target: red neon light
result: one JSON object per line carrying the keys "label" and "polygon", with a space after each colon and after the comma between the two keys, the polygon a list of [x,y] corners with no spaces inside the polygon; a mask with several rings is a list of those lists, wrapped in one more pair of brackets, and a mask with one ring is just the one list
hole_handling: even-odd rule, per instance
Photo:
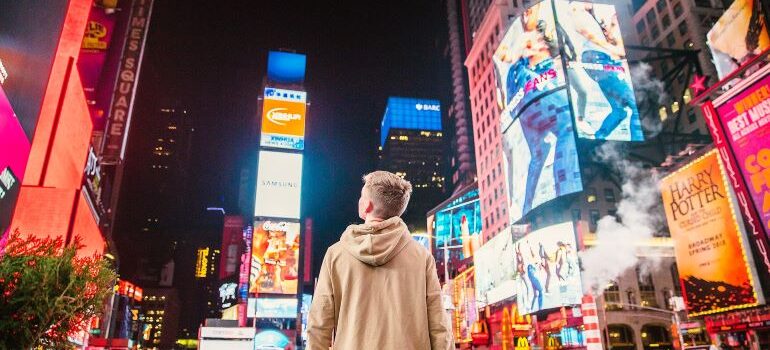
{"label": "red neon light", "polygon": [[101,256],[104,252],[105,248],[105,242],[98,225],[92,213],[85,197],[85,193],[80,192],[79,196],[78,205],[76,209],[74,225],[72,227],[71,237],[79,236],[81,239],[82,248],[78,250],[78,256],[83,257],[89,257],[95,255]]}
{"label": "red neon light", "polygon": [[49,236],[53,238],[59,237],[66,239],[73,206],[75,202],[76,190],[22,186],[11,226],[11,232],[17,231],[23,235],[33,235],[39,237]]}

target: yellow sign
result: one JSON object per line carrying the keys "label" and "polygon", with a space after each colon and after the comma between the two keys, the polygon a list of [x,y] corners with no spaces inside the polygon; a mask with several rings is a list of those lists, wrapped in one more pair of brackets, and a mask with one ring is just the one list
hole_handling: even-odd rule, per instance
{"label": "yellow sign", "polygon": [[199,278],[203,278],[207,277],[209,248],[200,248],[198,249],[195,273],[195,277]]}

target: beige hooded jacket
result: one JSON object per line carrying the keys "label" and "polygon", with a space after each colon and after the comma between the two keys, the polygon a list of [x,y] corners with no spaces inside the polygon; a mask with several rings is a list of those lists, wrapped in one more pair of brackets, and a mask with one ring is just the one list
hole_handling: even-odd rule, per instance
{"label": "beige hooded jacket", "polygon": [[427,250],[412,239],[404,222],[397,216],[381,222],[349,226],[342,235],[340,240],[328,249],[323,261],[309,316],[308,327],[308,350],[327,350],[333,342],[333,349],[352,350],[366,349],[443,350],[454,348],[451,332],[443,310],[440,286],[433,257]]}

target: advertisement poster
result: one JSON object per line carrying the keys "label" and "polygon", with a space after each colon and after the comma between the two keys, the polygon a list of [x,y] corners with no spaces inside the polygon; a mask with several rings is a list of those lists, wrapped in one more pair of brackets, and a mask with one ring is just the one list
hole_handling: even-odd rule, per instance
{"label": "advertisement poster", "polygon": [[751,272],[743,244],[744,235],[736,218],[736,207],[729,190],[717,151],[713,150],[663,179],[660,186],[669,229],[674,242],[675,256],[689,316],[694,316],[726,311],[732,309],[757,305],[758,301],[757,292],[754,287],[756,278]]}
{"label": "advertisement poster", "polygon": [[238,270],[239,262],[242,249],[243,235],[243,219],[239,216],[225,216],[224,219],[222,245],[220,258],[219,279],[222,280],[235,275]]}
{"label": "advertisement poster", "polygon": [[80,79],[83,84],[83,91],[88,102],[88,108],[91,113],[91,120],[96,124],[94,129],[101,130],[104,126],[104,116],[99,114],[96,105],[96,91],[107,56],[118,15],[114,8],[107,9],[94,3],[91,8],[91,12],[88,16],[88,20],[77,64],[80,75]]}
{"label": "advertisement poster", "polygon": [[458,259],[461,260],[473,256],[473,252],[477,250],[480,246],[482,224],[481,209],[478,189],[473,189],[448,204],[434,213],[435,227],[432,234],[436,237],[435,244],[439,249],[446,243],[448,246],[462,244],[462,253]]}
{"label": "advertisement poster", "polygon": [[644,141],[640,118],[633,90],[630,72],[617,14],[613,5],[576,1],[556,1],[557,16],[567,67],[567,74],[570,87],[570,98],[572,102],[578,137],[588,139],[623,141]]}
{"label": "advertisement poster", "polygon": [[560,196],[580,191],[582,187],[568,94],[565,88],[565,76],[560,54],[553,8],[550,1],[543,1],[525,10],[510,26],[494,54],[493,59],[497,80],[497,97],[502,112],[500,117],[503,136],[503,155],[508,183],[509,213],[511,222],[515,223],[531,210],[544,203]]}
{"label": "advertisement poster", "polygon": [[536,230],[514,243],[516,278],[517,307],[522,315],[536,312],[541,310],[570,305],[581,304],[582,296],[582,285],[577,253],[576,237],[571,221]]}
{"label": "advertisement poster", "polygon": [[482,245],[473,257],[475,270],[476,299],[477,307],[481,308],[514,296],[515,294],[515,278],[516,272],[514,264],[515,257],[514,252],[512,238],[510,230],[504,230]]}
{"label": "advertisement poster", "polygon": [[454,322],[453,326],[456,342],[472,342],[471,334],[473,325],[478,319],[478,311],[477,309],[474,282],[475,275],[474,268],[470,268],[457,276],[454,280],[453,301],[455,309],[454,312]]}
{"label": "advertisement poster", "polygon": [[261,217],[295,219],[300,219],[300,207],[303,154],[263,151],[259,151],[255,209],[255,217]]}
{"label": "advertisement poster", "polygon": [[0,87],[0,237],[4,237],[9,226],[20,190],[30,150],[30,143],[12,107],[1,86]]}
{"label": "advertisement poster", "polygon": [[719,79],[723,79],[740,66],[770,48],[770,39],[764,15],[761,10],[761,0],[735,0],[707,34],[706,38],[713,57]]}
{"label": "advertisement poster", "polygon": [[568,104],[566,100],[566,90],[561,90],[534,102],[516,119],[502,126],[504,166],[508,183],[509,213],[511,222],[515,223],[533,209],[555,198],[582,190],[582,183],[577,151]]}
{"label": "advertisement poster", "polygon": [[249,293],[254,294],[270,293],[275,294],[296,294],[298,285],[300,230],[300,224],[296,223],[277,221],[256,221],[254,226],[251,261],[250,286]]}
{"label": "advertisement poster", "polygon": [[296,150],[304,150],[304,145],[306,106],[306,92],[267,87],[264,92],[262,122],[261,125],[261,138],[260,145],[264,147],[271,147]]}
{"label": "advertisement poster", "polygon": [[257,298],[256,301],[255,318],[297,318],[297,308],[298,306],[296,298]]}
{"label": "advertisement poster", "polygon": [[717,113],[722,122],[728,143],[735,154],[737,164],[746,182],[748,191],[764,228],[766,232],[770,232],[770,74],[766,76],[731,98],[726,102],[716,107]]}

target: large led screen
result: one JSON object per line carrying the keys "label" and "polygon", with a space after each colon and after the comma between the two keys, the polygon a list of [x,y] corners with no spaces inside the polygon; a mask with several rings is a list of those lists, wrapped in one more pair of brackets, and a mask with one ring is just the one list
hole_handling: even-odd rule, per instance
{"label": "large led screen", "polygon": [[718,78],[721,79],[727,76],[740,66],[770,48],[770,38],[767,27],[766,16],[761,10],[760,1],[754,0],[735,0],[732,4],[723,14],[718,21],[707,34],[706,38],[717,70]]}
{"label": "large led screen", "polygon": [[557,17],[563,42],[564,59],[567,65],[567,74],[570,87],[570,98],[572,103],[578,137],[588,139],[626,141],[644,141],[639,114],[632,85],[631,76],[615,7],[610,4],[595,4],[587,2],[556,0]]}
{"label": "large led screen", "polygon": [[300,230],[300,224],[280,221],[255,221],[254,228],[252,246],[250,281],[250,294],[270,293],[277,294],[296,294],[298,285]]}
{"label": "large led screen", "polygon": [[540,229],[532,232],[523,238],[513,243],[517,276],[515,284],[517,296],[517,304],[519,312],[523,315],[547,309],[570,305],[581,304],[582,294],[582,285],[577,253],[576,237],[572,222],[568,222]]}
{"label": "large led screen", "polygon": [[715,108],[723,126],[727,141],[735,154],[736,162],[747,184],[747,188],[765,231],[770,233],[770,73]]}
{"label": "large led screen", "polygon": [[0,13],[0,72],[0,82],[13,105],[28,139],[32,140],[52,66],[70,1],[4,1]]}
{"label": "large led screen", "polygon": [[750,269],[743,240],[744,234],[736,218],[740,216],[731,194],[717,150],[713,150],[702,157],[685,166],[662,180],[660,186],[669,229],[673,240],[680,280],[683,288],[688,315],[693,316],[715,313],[737,308],[755,306],[758,302],[758,295],[755,286],[756,277]]}
{"label": "large led screen", "polygon": [[14,111],[1,86],[0,87],[0,238],[9,226],[13,212],[20,190],[30,150],[30,144]]}
{"label": "large led screen", "polygon": [[261,123],[261,146],[287,149],[300,150],[304,149],[305,124],[306,108],[306,92],[267,87],[264,92],[262,122]]}
{"label": "large led screen", "polygon": [[298,304],[296,298],[256,298],[256,307],[254,317],[259,318],[289,318],[293,319],[297,317],[297,310]]}
{"label": "large led screen", "polygon": [[295,219],[299,219],[300,215],[302,164],[303,159],[302,154],[265,151],[260,151],[259,154],[256,192],[255,217],[261,217]]}
{"label": "large led screen", "polygon": [[516,222],[534,208],[557,197],[583,190],[582,186],[568,97],[566,90],[553,10],[550,1],[543,1],[527,9],[512,23],[494,54],[493,60],[497,76],[498,100],[502,109],[500,120],[503,137],[503,153],[508,183],[509,213],[511,222]]}
{"label": "large led screen", "polygon": [[277,51],[269,51],[268,55],[267,74],[268,79],[272,82],[287,84],[300,84],[304,81],[306,70],[306,55],[302,54]]}
{"label": "large led screen", "polygon": [[482,227],[481,207],[479,200],[479,193],[478,189],[473,189],[439,209],[434,215],[435,221],[435,228],[432,233],[436,237],[435,244],[440,249],[444,244],[451,245],[462,244],[462,254],[459,259],[464,259],[472,256],[474,251],[478,249],[480,245],[480,238]]}
{"label": "large led screen", "polygon": [[515,279],[516,271],[514,267],[514,261],[515,257],[512,238],[510,230],[504,230],[482,245],[473,257],[475,269],[476,293],[476,303],[479,308],[495,303],[514,296],[515,294]]}
{"label": "large led screen", "polygon": [[555,198],[582,190],[582,183],[575,140],[572,129],[572,119],[569,112],[566,91],[560,90],[536,101],[515,120],[503,121],[503,157],[508,183],[509,213],[511,222],[516,222],[533,209]]}

